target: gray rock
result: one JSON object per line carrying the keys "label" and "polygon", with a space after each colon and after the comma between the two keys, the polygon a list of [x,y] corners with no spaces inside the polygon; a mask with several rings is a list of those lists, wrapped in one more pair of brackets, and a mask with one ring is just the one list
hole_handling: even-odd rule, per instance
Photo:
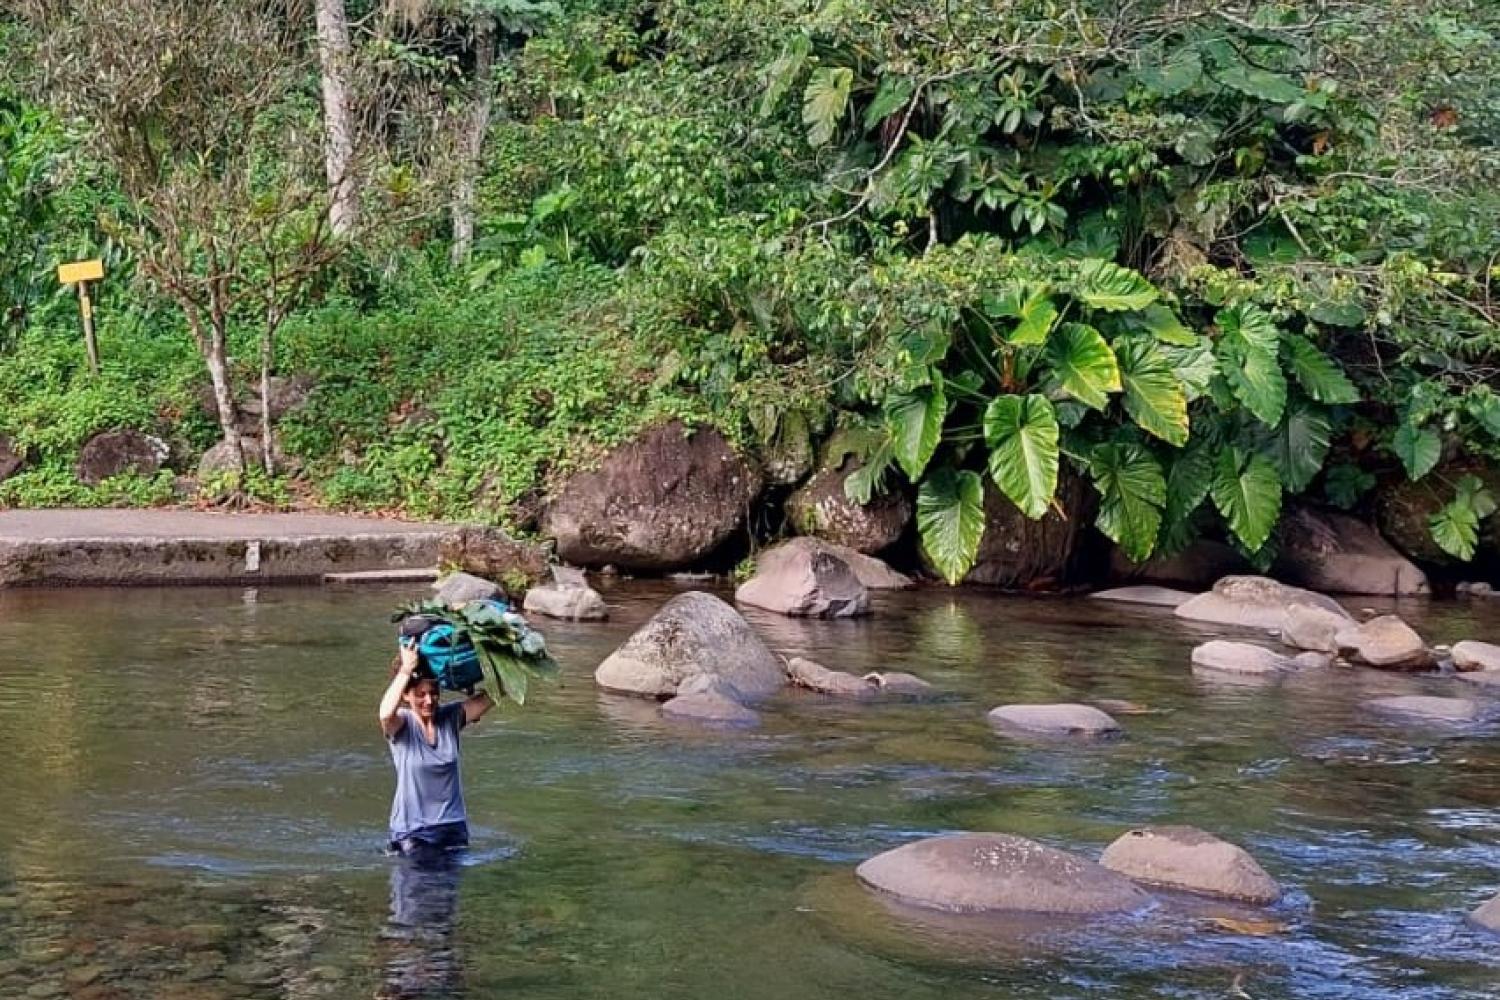
{"label": "gray rock", "polygon": [[1395,550],[1374,528],[1346,514],[1315,510],[1306,506],[1290,505],[1280,523],[1282,543],[1276,565],[1276,573],[1290,582],[1317,590],[1348,594],[1398,596],[1427,594],[1430,588],[1424,573],[1414,564]]}
{"label": "gray rock", "polygon": [[483,578],[462,572],[454,572],[433,583],[436,599],[452,608],[473,601],[504,597],[504,591],[499,585]]}
{"label": "gray rock", "polygon": [[1095,592],[1088,596],[1092,599],[1153,606],[1175,608],[1196,595],[1188,592],[1154,585],[1135,585]]}
{"label": "gray rock", "polygon": [[548,550],[542,545],[514,540],[498,528],[468,525],[447,533],[440,540],[438,558],[439,565],[454,567],[464,572],[499,581],[512,593],[518,596],[531,586],[549,577],[550,561]]}
{"label": "gray rock", "polygon": [[870,607],[869,594],[847,563],[827,551],[815,547],[780,545],[762,552],[758,558],[756,574],[736,590],[736,602],[792,616],[826,618],[851,617],[869,613]]}
{"label": "gray rock", "polygon": [[1213,640],[1197,647],[1192,651],[1191,660],[1194,669],[1244,675],[1275,676],[1291,672],[1300,667],[1295,661],[1263,647],[1247,643]]}
{"label": "gray rock", "polygon": [[869,504],[861,505],[848,498],[844,490],[845,481],[860,468],[862,463],[854,455],[846,455],[837,467],[825,467],[786,500],[785,509],[792,525],[799,535],[816,537],[866,554],[882,551],[900,539],[912,514],[912,505],[904,492],[891,490],[872,498]]}
{"label": "gray rock", "polygon": [[1281,629],[1288,606],[1298,604],[1319,607],[1348,618],[1348,613],[1335,601],[1321,594],[1286,585],[1266,577],[1248,576],[1231,576],[1219,580],[1209,592],[1198,595],[1177,607],[1174,614],[1188,620],[1261,629]]}
{"label": "gray rock", "polygon": [[1325,608],[1298,603],[1287,606],[1280,630],[1280,638],[1285,644],[1300,649],[1328,653],[1337,653],[1336,635],[1350,624],[1350,619],[1345,615],[1336,614]]}
{"label": "gray rock", "polygon": [[930,683],[915,675],[903,672],[887,671],[864,674],[863,680],[876,686],[883,695],[908,698],[924,698],[932,695],[936,690]]}
{"label": "gray rock", "polygon": [[1018,836],[990,833],[964,833],[919,840],[868,859],[855,870],[861,882],[911,905],[952,912],[971,913],[1026,913],[1042,915],[1096,915],[1137,911],[1150,903],[1150,897],[1127,879],[1087,859]]}
{"label": "gray rock", "polygon": [[12,438],[0,433],[0,481],[3,481],[21,470],[25,463],[25,451],[19,447]]}
{"label": "gray rock", "polygon": [[1300,669],[1322,670],[1332,665],[1334,657],[1329,653],[1313,651],[1306,651],[1292,657],[1292,662]]}
{"label": "gray rock", "polygon": [[1106,848],[1100,862],[1103,866],[1141,883],[1257,904],[1272,904],[1282,896],[1281,888],[1248,853],[1241,848],[1191,826],[1164,826],[1136,829],[1125,833]]}
{"label": "gray rock", "polygon": [[524,600],[524,610],[562,620],[581,621],[602,621],[609,617],[608,607],[599,593],[588,586],[563,586],[555,584],[547,584],[529,589]]}
{"label": "gray rock", "polygon": [[558,554],[564,561],[585,566],[614,565],[626,570],[667,571],[688,567],[713,551],[744,523],[747,509],[763,489],[761,472],[738,456],[719,432],[710,428],[689,429],[675,422],[654,428],[612,451],[597,470],[574,475],[548,504],[541,521],[542,532],[556,540]]}
{"label": "gray rock", "polygon": [[[1059,473],[1054,505],[1041,519],[1031,520],[985,476],[982,505],[986,524],[974,566],[963,579],[964,583],[1011,589],[1039,591],[1059,589],[1074,580],[1079,570],[1084,546],[1097,506],[1097,494],[1083,478],[1065,467]],[[922,557],[931,569],[931,561],[923,552]]]}
{"label": "gray rock", "polygon": [[1132,562],[1117,549],[1112,551],[1110,573],[1113,579],[1182,587],[1196,592],[1208,589],[1217,581],[1229,576],[1250,572],[1252,568],[1242,555],[1229,545],[1207,539],[1198,539],[1180,552],[1168,557],[1155,557],[1143,563]]}
{"label": "gray rock", "polygon": [[589,587],[585,571],[581,569],[560,564],[553,564],[550,569],[553,584],[560,587]]}
{"label": "gray rock", "polygon": [[869,590],[899,590],[912,588],[915,584],[912,578],[893,569],[881,559],[841,545],[814,538],[800,537],[783,542],[776,548],[797,549],[826,552],[846,563],[859,581]]}
{"label": "gray rock", "polygon": [[736,610],[713,595],[692,591],[677,595],[599,665],[595,675],[597,683],[609,690],[655,697],[676,694],[683,683],[698,675],[710,675],[725,680],[746,697],[757,698],[773,693],[786,683],[782,664]]}
{"label": "gray rock", "polygon": [[1434,657],[1419,635],[1397,616],[1383,615],[1359,624],[1352,624],[1338,632],[1335,639],[1339,652],[1353,662],[1384,669],[1413,670],[1430,669],[1434,663]]}
{"label": "gray rock", "polygon": [[104,480],[129,472],[150,476],[161,468],[170,453],[168,445],[160,438],[130,429],[104,431],[93,436],[82,447],[75,469],[78,480],[87,485],[97,485]]}
{"label": "gray rock", "polygon": [[1497,895],[1486,902],[1470,913],[1468,919],[1475,925],[1496,934],[1500,934],[1500,895]]}
{"label": "gray rock", "polygon": [[760,715],[740,702],[741,694],[733,685],[719,678],[700,675],[686,681],[680,688],[678,695],[664,702],[661,707],[662,715],[672,719],[716,726],[753,727],[760,723]]}
{"label": "gray rock", "polygon": [[1404,717],[1427,721],[1451,723],[1466,723],[1479,721],[1484,714],[1479,704],[1469,699],[1411,695],[1373,699],[1365,702],[1366,707],[1379,714]]}
{"label": "gray rock", "polygon": [[993,727],[1003,732],[1056,737],[1109,738],[1120,735],[1122,731],[1117,721],[1101,710],[1088,705],[1063,703],[1059,704],[1023,704],[1000,706],[990,711],[986,717]]}
{"label": "gray rock", "polygon": [[1470,640],[1463,640],[1453,645],[1451,653],[1455,668],[1460,671],[1500,671],[1500,645]]}
{"label": "gray rock", "polygon": [[833,671],[813,661],[798,657],[787,661],[787,671],[789,678],[794,685],[825,694],[841,697],[861,699],[872,697],[880,692],[880,682],[844,672]]}

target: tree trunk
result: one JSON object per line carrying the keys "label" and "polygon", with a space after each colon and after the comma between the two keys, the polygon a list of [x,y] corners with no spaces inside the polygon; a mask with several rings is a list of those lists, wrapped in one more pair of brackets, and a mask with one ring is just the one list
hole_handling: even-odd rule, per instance
{"label": "tree trunk", "polygon": [[[239,428],[239,414],[230,382],[226,345],[227,341],[226,332],[218,322],[213,322],[206,338],[196,329],[206,366],[210,375],[223,440],[229,445],[231,467],[244,472],[243,444]],[[198,327],[198,322],[193,319],[193,325]]]}
{"label": "tree trunk", "polygon": [[455,267],[465,262],[470,256],[474,238],[477,179],[481,171],[483,146],[492,115],[494,91],[493,86],[493,63],[497,41],[496,26],[491,18],[478,18],[474,26],[475,64],[475,88],[473,102],[468,111],[461,152],[462,158],[452,206],[452,231],[451,260]]}
{"label": "tree trunk", "polygon": [[316,0],[316,18],[325,126],[325,161],[330,200],[328,221],[335,236],[344,237],[353,231],[357,219],[357,193],[354,174],[354,139],[348,92],[348,80],[351,52],[348,24],[343,0]]}
{"label": "tree trunk", "polygon": [[271,404],[271,379],[274,356],[275,334],[280,322],[278,310],[273,304],[267,311],[266,325],[261,339],[260,380],[259,388],[261,403],[260,425],[261,431],[261,458],[263,469],[269,477],[275,474],[274,446]]}

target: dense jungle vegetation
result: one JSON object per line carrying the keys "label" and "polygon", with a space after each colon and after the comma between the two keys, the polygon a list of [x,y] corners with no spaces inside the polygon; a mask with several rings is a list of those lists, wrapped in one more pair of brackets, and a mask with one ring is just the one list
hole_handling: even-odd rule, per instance
{"label": "dense jungle vegetation", "polygon": [[[862,462],[849,494],[912,489],[923,548],[943,576],[961,578],[980,542],[986,478],[1031,518],[1054,507],[1061,479],[1081,476],[1097,495],[1096,527],[1133,559],[1175,551],[1205,531],[1266,562],[1286,496],[1368,513],[1382,490],[1420,488],[1431,497],[1431,558],[1469,560],[1483,544],[1500,451],[1500,7],[1486,0],[950,0],[946,3],[824,0],[421,0],[259,4],[236,0],[13,0],[0,18],[0,320],[0,427],[27,464],[0,485],[0,504],[161,503],[182,489],[169,473],[80,486],[71,469],[82,442],[101,429],[131,427],[165,436],[183,469],[234,428],[264,374],[308,375],[316,388],[243,465],[197,483],[199,495],[485,518],[521,528],[549,486],[648,424],[670,416],[718,426],[745,451],[764,456],[834,444]],[[74,297],[52,277],[56,263],[89,255],[107,260],[98,303],[102,371],[87,370]],[[339,73],[352,125],[335,136],[325,113],[329,73]],[[314,26],[331,11],[343,19],[344,41]],[[216,344],[226,364],[209,393]]]}

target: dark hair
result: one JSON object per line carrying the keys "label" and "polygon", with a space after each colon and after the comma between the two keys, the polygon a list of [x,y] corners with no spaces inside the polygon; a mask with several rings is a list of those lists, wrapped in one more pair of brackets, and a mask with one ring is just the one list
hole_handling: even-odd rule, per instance
{"label": "dark hair", "polygon": [[[417,666],[410,675],[405,690],[409,691],[417,684],[423,681],[437,681],[437,677],[426,662],[419,658]],[[399,671],[401,664],[401,658],[399,654],[391,662],[389,673],[390,678],[394,679]]]}

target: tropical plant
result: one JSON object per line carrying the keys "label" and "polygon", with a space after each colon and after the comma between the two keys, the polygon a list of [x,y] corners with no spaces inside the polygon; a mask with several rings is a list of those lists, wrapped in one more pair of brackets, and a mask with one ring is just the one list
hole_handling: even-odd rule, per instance
{"label": "tropical plant", "polygon": [[523,616],[496,602],[472,601],[453,607],[435,599],[403,604],[392,616],[392,622],[402,622],[419,615],[431,626],[443,625],[453,630],[450,641],[452,648],[460,649],[466,644],[472,645],[491,691],[520,705],[524,704],[532,682],[556,680],[559,668],[548,652],[543,635],[528,624]]}

